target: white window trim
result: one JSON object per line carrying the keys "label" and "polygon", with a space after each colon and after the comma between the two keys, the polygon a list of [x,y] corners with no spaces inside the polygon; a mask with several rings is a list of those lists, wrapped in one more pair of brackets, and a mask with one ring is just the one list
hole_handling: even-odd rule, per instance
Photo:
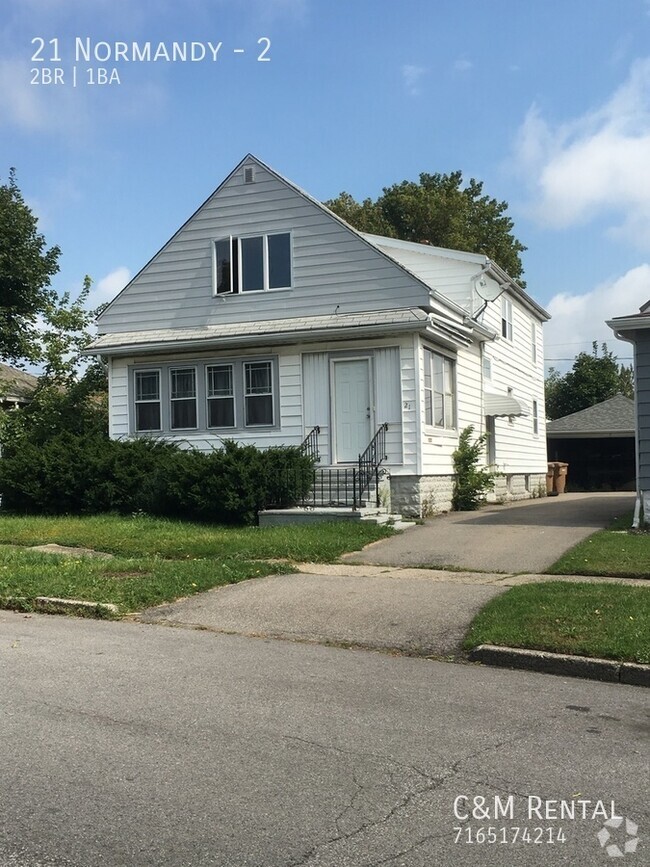
{"label": "white window trim", "polygon": [[[134,372],[133,385],[133,428],[135,433],[146,435],[146,434],[162,432],[164,428],[163,421],[162,380],[162,368],[140,368]],[[156,373],[158,377],[158,400],[137,400],[137,374],[151,374]],[[159,412],[160,426],[157,428],[150,428],[139,430],[137,426],[137,407],[141,404],[149,404],[156,403],[159,405]]]}
{"label": "white window trim", "polygon": [[[424,426],[432,430],[439,432],[455,432],[457,429],[458,398],[457,385],[457,370],[456,359],[432,348],[423,346],[424,354],[423,358],[425,369],[423,369],[423,377],[422,381],[425,398],[423,405],[423,418]],[[434,397],[436,393],[443,395],[443,412],[446,416],[445,409],[445,400],[446,392],[436,392],[433,386],[433,370],[431,369],[432,418],[434,419],[432,423],[428,422],[426,418],[426,392],[427,392],[425,371],[428,360],[427,353],[440,357],[444,362],[448,362],[451,366],[452,391],[451,395],[453,402],[453,418],[450,424],[446,422],[442,425],[435,424],[435,414],[434,408],[435,404]],[[444,379],[444,366],[443,368],[443,381]]]}
{"label": "white window trim", "polygon": [[[243,412],[243,421],[245,429],[273,428],[275,425],[275,406],[274,383],[274,368],[272,359],[251,359],[249,360],[244,360],[242,365],[243,393],[243,399],[244,403]],[[247,394],[247,367],[254,364],[268,364],[270,368],[270,391],[258,394]],[[265,397],[270,395],[271,399],[272,420],[268,423],[258,424],[248,424],[246,420],[247,412],[247,398],[252,397]]]}
{"label": "white window trim", "polygon": [[[511,299],[502,296],[501,303],[501,337],[513,343],[513,305]],[[504,322],[505,324],[505,335],[504,332]]]}
{"label": "white window trim", "polygon": [[532,400],[532,417],[533,435],[539,435],[539,406],[537,400]]}
{"label": "white window trim", "polygon": [[[222,362],[217,361],[205,364],[205,389],[206,429],[211,431],[218,430],[237,430],[237,405],[235,381],[235,365],[231,362]],[[231,372],[231,382],[232,394],[227,398],[224,396],[209,396],[209,370],[216,367],[228,367]],[[228,399],[232,400],[233,410],[233,419],[234,423],[232,426],[214,425],[209,425],[209,405],[211,400],[219,400]]]}
{"label": "white window trim", "polygon": [[[170,431],[174,432],[186,430],[199,430],[198,382],[197,369],[195,365],[182,365],[178,366],[174,365],[169,367],[168,375],[169,377],[169,425]],[[181,401],[188,401],[194,399],[196,424],[188,427],[172,427],[173,414],[172,409],[174,402]],[[194,374],[194,398],[189,397],[177,398],[172,397],[173,389],[172,385],[173,379],[173,373],[179,371],[188,371],[192,370]]]}
{"label": "white window trim", "polygon": [[[289,231],[278,231],[276,232],[229,235],[214,239],[212,243],[212,272],[213,296],[221,298],[251,296],[272,292],[286,292],[293,288],[294,273],[293,252],[293,233]],[[270,276],[268,238],[280,235],[289,235],[289,257],[290,283],[288,286],[269,288],[269,282]],[[263,289],[243,290],[243,274],[242,239],[263,238],[262,254],[263,258],[263,279],[264,285]],[[230,246],[232,264],[232,247],[233,241],[237,241],[237,256],[238,260],[237,275],[237,288],[233,287],[232,266],[230,277],[231,289],[226,292],[217,292],[217,243],[227,240]]]}

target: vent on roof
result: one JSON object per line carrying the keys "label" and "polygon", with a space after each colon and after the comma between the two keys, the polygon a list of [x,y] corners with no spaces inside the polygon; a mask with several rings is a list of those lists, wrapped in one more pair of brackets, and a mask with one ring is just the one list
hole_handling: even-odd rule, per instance
{"label": "vent on roof", "polygon": [[252,166],[247,166],[249,167],[244,167],[244,184],[252,184],[254,181],[254,170]]}

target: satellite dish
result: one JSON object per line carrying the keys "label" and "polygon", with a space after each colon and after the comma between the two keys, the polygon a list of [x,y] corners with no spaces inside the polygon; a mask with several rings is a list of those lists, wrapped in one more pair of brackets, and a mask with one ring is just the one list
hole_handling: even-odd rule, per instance
{"label": "satellite dish", "polygon": [[503,293],[504,289],[493,281],[489,281],[483,276],[482,276],[475,281],[475,288],[478,295],[483,301],[490,302],[494,301]]}

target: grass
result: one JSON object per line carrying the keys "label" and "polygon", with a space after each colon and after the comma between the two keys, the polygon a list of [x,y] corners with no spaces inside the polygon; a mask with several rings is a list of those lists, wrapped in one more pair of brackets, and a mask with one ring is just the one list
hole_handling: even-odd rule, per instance
{"label": "grass", "polygon": [[128,517],[102,515],[89,517],[40,517],[0,516],[0,543],[27,546],[54,543],[69,546],[78,546],[128,557],[158,556],[170,559],[210,558],[269,559],[283,558],[296,561],[325,562],[337,559],[342,553],[359,549],[370,542],[392,535],[393,531],[364,521],[334,522],[311,525],[294,525],[286,527],[228,527],[152,518],[146,516]]}
{"label": "grass", "polygon": [[[117,516],[75,517],[19,517],[5,516],[0,518],[0,607],[11,597],[31,599],[37,596],[51,596],[117,604],[121,613],[131,612],[216,587],[252,578],[292,570],[286,563],[268,562],[277,560],[325,562],[337,559],[345,551],[357,550],[367,543],[391,535],[391,530],[368,523],[346,522],[271,528],[233,528],[162,520],[142,516],[127,518]],[[88,548],[116,555],[111,559],[61,556],[21,550],[25,547],[49,543]]]}
{"label": "grass", "polygon": [[625,585],[563,582],[558,581],[524,585],[512,588],[489,602],[473,621],[464,643],[465,650],[483,643],[650,664],[650,588]]}
{"label": "grass", "polygon": [[618,521],[609,528],[595,533],[565,554],[547,570],[550,574],[565,575],[587,575],[644,578],[650,578],[650,534],[630,531],[631,516]]}

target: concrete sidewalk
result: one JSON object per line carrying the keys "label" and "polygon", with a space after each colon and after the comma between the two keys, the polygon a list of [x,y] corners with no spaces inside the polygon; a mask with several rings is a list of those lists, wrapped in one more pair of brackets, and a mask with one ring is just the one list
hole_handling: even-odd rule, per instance
{"label": "concrete sidewalk", "polygon": [[[146,610],[138,618],[144,622],[203,628],[226,633],[324,643],[342,644],[428,656],[445,657],[458,656],[460,644],[473,617],[492,598],[512,586],[535,581],[554,580],[552,576],[490,574],[372,566],[299,564],[300,573],[265,577],[219,588],[170,604]],[[592,581],[638,584],[634,579],[594,579],[575,577],[561,580]]]}
{"label": "concrete sidewalk", "polygon": [[476,512],[455,512],[433,518],[394,537],[371,544],[362,551],[345,555],[340,559],[347,563],[381,564],[397,566],[425,566],[437,568],[449,567],[507,573],[543,573],[565,552],[596,531],[605,527],[634,508],[634,493],[586,493],[563,495],[559,497],[523,501],[501,506],[489,506]]}

